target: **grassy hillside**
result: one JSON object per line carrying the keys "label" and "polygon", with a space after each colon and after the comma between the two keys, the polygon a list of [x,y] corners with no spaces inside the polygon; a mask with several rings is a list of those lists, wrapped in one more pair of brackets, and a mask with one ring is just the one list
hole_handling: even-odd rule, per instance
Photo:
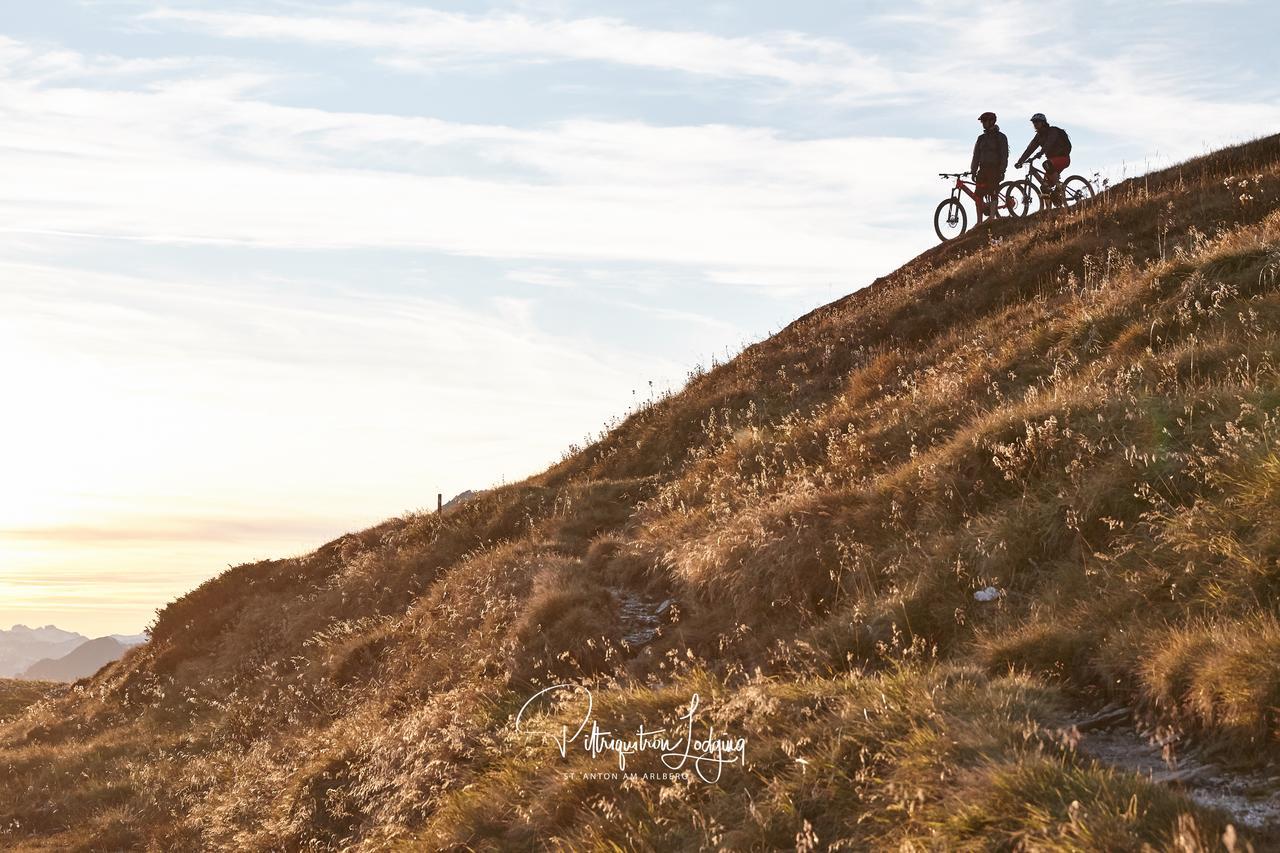
{"label": "grassy hillside", "polygon": [[63,689],[63,685],[50,682],[9,679],[0,679],[0,723],[12,719],[42,699],[55,694]]}
{"label": "grassy hillside", "polygon": [[[1117,186],[1083,210],[969,235],[810,315],[639,413],[538,477],[485,493],[445,514],[401,518],[330,543],[309,556],[236,567],[167,606],[149,644],[0,730],[0,844],[14,849],[278,849],[599,848],[1220,849],[1227,815],[1199,807],[1178,792],[1094,763],[1053,725],[1076,711],[1122,701],[1146,721],[1247,770],[1280,758],[1280,337],[1280,137],[1270,137]],[[568,680],[593,687],[595,718],[621,732],[675,721],[697,692],[702,720],[747,739],[746,767],[729,766],[719,781],[595,779],[611,763],[516,733],[512,717],[538,688]],[[537,727],[577,719],[568,705],[536,712]],[[628,769],[660,771],[653,753],[639,753]],[[1002,596],[982,603],[972,593],[990,585]]]}

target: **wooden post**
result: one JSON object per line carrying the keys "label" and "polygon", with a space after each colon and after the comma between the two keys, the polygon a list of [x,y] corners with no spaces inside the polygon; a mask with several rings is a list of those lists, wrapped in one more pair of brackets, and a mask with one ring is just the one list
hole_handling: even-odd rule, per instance
{"label": "wooden post", "polygon": [[443,504],[443,498],[442,493],[438,493],[437,498],[437,513],[442,512]]}

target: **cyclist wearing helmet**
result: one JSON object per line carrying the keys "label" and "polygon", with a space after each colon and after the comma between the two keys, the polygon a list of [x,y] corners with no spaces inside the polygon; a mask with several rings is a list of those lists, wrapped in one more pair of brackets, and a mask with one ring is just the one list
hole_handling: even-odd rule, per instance
{"label": "cyclist wearing helmet", "polygon": [[[988,202],[991,217],[995,216],[996,191],[1003,179],[1008,165],[1009,150],[1007,137],[1000,130],[996,123],[997,117],[995,113],[988,111],[978,117],[983,127],[983,133],[976,139],[970,168],[975,180],[977,194]],[[981,224],[985,212],[979,204],[975,224]]]}
{"label": "cyclist wearing helmet", "polygon": [[1071,142],[1066,132],[1060,128],[1049,125],[1044,113],[1036,113],[1030,119],[1036,131],[1035,135],[1015,164],[1015,168],[1020,168],[1038,147],[1042,150],[1046,158],[1044,183],[1042,188],[1046,193],[1051,192],[1056,188],[1059,175],[1070,165]]}

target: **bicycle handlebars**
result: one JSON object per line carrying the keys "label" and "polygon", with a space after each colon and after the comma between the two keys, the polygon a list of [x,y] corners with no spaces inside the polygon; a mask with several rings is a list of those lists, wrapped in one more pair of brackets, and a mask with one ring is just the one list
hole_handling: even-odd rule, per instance
{"label": "bicycle handlebars", "polygon": [[938,176],[944,178],[951,178],[953,177],[957,178],[971,175],[972,173],[968,171],[958,173],[938,173]]}

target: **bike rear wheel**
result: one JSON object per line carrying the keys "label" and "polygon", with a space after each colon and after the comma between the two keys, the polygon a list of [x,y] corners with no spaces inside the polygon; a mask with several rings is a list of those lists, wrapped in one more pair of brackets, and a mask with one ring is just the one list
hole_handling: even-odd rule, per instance
{"label": "bike rear wheel", "polygon": [[967,230],[967,213],[963,205],[955,198],[949,198],[942,201],[938,206],[935,212],[934,221],[935,231],[941,241],[945,242],[960,236]]}
{"label": "bike rear wheel", "polygon": [[1086,179],[1079,175],[1071,175],[1064,180],[1062,186],[1065,206],[1072,207],[1087,199],[1092,198],[1095,194],[1092,184]]}

